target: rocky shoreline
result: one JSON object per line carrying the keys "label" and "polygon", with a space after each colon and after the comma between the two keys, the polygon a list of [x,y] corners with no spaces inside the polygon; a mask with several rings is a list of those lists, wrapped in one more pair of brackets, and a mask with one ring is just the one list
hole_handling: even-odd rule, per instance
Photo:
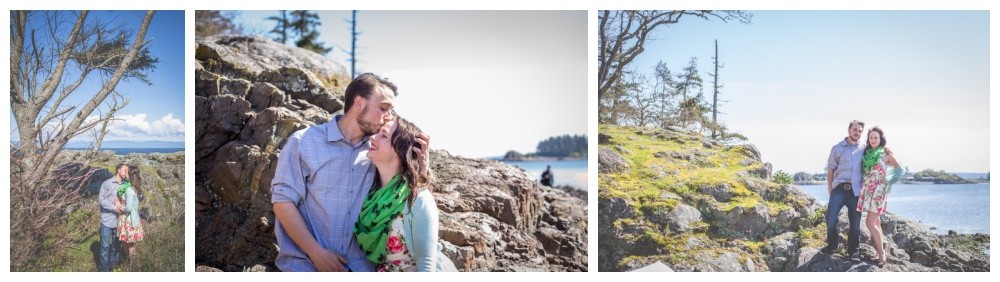
{"label": "rocky shoreline", "polygon": [[[825,207],[793,185],[779,185],[770,181],[770,165],[762,161],[759,152],[751,144],[727,146],[695,134],[675,130],[609,126],[601,125],[599,155],[599,225],[603,227],[599,234],[599,271],[629,271],[659,262],[676,271],[989,271],[989,256],[983,251],[989,247],[989,234],[955,235],[938,235],[922,224],[890,213],[881,217],[890,259],[885,267],[879,267],[869,260],[853,264],[842,251],[828,256],[818,252],[825,243]],[[875,252],[866,228],[862,228],[862,257],[872,257]],[[845,241],[847,225],[846,213],[842,213],[838,230]]]}
{"label": "rocky shoreline", "polygon": [[[198,271],[276,271],[273,261],[277,253],[274,234],[274,218],[270,202],[270,184],[280,150],[291,133],[312,125],[325,123],[343,107],[343,91],[350,80],[343,66],[313,52],[280,44],[262,36],[219,36],[198,39],[196,47],[196,173],[195,177],[196,219],[196,261]],[[443,150],[432,150],[430,161],[434,176],[432,183],[441,218],[440,237],[445,253],[461,271],[587,271],[587,202],[560,190],[542,187],[521,170],[497,161],[471,159],[454,156]]]}

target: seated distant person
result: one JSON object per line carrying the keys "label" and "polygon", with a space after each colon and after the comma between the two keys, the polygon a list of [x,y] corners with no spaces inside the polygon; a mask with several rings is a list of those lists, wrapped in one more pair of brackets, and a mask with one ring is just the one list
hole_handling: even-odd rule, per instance
{"label": "seated distant person", "polygon": [[553,175],[551,171],[551,167],[549,164],[546,169],[541,176],[541,183],[542,185],[552,187],[553,181]]}

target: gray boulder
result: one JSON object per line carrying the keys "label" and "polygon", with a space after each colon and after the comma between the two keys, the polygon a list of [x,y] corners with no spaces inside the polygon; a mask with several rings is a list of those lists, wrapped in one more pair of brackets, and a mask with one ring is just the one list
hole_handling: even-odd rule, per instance
{"label": "gray boulder", "polygon": [[600,147],[598,156],[599,164],[599,173],[621,173],[629,171],[629,165],[622,156],[615,152],[606,148]]}

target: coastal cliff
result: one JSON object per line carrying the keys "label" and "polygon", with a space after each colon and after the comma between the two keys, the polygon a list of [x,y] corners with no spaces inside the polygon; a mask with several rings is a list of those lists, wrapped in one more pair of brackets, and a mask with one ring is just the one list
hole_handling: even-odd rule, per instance
{"label": "coastal cliff", "polygon": [[[199,271],[275,271],[273,261],[277,253],[274,231],[274,217],[270,202],[270,184],[280,150],[291,133],[309,126],[325,123],[343,108],[343,91],[350,79],[340,64],[307,50],[283,45],[261,36],[218,36],[198,40],[196,47],[196,167],[195,171],[196,219],[196,263]],[[497,162],[456,157],[442,150],[431,150],[430,162],[434,175],[432,185],[441,215],[440,240],[446,254],[461,271],[587,271],[587,210],[586,201],[559,190],[539,186],[522,170]]]}
{"label": "coastal cliff", "polygon": [[[599,271],[631,271],[659,262],[676,271],[989,271],[989,258],[984,251],[989,246],[989,234],[936,235],[926,226],[891,213],[882,216],[889,260],[883,268],[869,260],[853,264],[842,251],[828,256],[818,251],[826,244],[825,203],[818,203],[794,185],[779,185],[770,181],[771,165],[763,162],[757,149],[752,144],[728,145],[674,128],[658,129],[601,125],[599,139]],[[873,257],[875,253],[867,228],[862,228],[862,257]],[[847,217],[842,211],[839,227],[842,240],[846,241]]]}

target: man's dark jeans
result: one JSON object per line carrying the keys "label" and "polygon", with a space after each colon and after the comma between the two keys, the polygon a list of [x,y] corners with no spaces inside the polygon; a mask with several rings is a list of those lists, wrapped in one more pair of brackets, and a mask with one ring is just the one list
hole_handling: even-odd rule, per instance
{"label": "man's dark jeans", "polygon": [[852,190],[835,187],[830,195],[826,214],[827,232],[827,245],[835,251],[839,246],[840,241],[839,233],[837,229],[841,208],[847,207],[850,226],[848,234],[848,245],[847,250],[849,255],[858,250],[860,239],[860,226],[861,212],[857,211],[858,196],[855,196]]}
{"label": "man's dark jeans", "polygon": [[100,224],[100,233],[101,241],[98,266],[98,271],[102,272],[106,272],[110,271],[110,268],[119,263],[119,253],[117,249],[118,243],[117,232],[116,228],[110,228]]}

